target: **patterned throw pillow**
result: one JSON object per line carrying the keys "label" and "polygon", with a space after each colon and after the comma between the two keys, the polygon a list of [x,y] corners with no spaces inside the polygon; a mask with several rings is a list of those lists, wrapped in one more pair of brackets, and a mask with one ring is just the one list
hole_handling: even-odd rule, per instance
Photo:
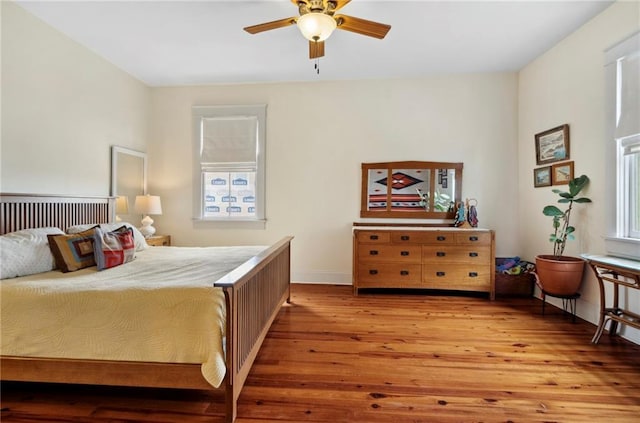
{"label": "patterned throw pillow", "polygon": [[70,272],[95,265],[94,252],[94,235],[96,228],[92,228],[77,234],[69,235],[48,235],[49,247],[55,259],[56,266],[64,272]]}
{"label": "patterned throw pillow", "polygon": [[105,231],[96,227],[94,236],[95,244],[94,243],[95,259],[99,271],[120,265],[133,260],[135,256],[135,245],[133,231],[131,228],[124,226],[111,232]]}
{"label": "patterned throw pillow", "polygon": [[73,234],[81,232],[93,227],[98,226],[104,231],[113,231],[122,227],[122,226],[126,226],[132,229],[134,236],[134,240],[136,247],[136,251],[141,251],[149,247],[148,246],[144,237],[139,231],[136,227],[129,223],[125,222],[121,222],[119,223],[86,224],[71,226],[66,229],[66,233]]}

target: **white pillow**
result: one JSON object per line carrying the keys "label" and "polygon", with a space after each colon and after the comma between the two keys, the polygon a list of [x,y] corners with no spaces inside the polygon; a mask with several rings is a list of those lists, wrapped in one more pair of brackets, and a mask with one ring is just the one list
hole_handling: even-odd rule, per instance
{"label": "white pillow", "polygon": [[53,227],[47,227],[45,228],[25,229],[0,236],[0,279],[5,279],[51,271],[55,268],[55,261],[48,244],[47,234],[65,234],[61,229]]}
{"label": "white pillow", "polygon": [[[118,223],[102,224],[99,225],[102,231],[111,232],[123,226],[126,226],[133,229],[134,236],[135,250],[137,251],[141,251],[149,247],[144,237],[136,227],[129,223],[125,222],[116,222]],[[93,227],[97,226],[99,224],[85,224],[81,225],[78,225],[67,228],[66,232],[69,234],[75,234],[81,232]]]}

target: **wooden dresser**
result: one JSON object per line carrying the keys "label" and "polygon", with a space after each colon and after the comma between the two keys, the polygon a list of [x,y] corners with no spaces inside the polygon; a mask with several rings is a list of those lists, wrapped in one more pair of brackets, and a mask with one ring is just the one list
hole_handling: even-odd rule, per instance
{"label": "wooden dresser", "polygon": [[418,227],[414,226],[382,227],[356,226],[353,230],[353,287],[355,296],[362,288],[413,288],[486,292],[493,301],[495,297],[495,231],[483,229],[462,229],[447,227]]}

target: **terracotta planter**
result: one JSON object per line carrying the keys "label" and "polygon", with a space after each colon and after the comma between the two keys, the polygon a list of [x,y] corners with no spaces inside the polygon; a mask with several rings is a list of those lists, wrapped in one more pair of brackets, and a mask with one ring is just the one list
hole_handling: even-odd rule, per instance
{"label": "terracotta planter", "polygon": [[536,257],[536,271],[541,288],[548,294],[556,296],[571,296],[577,293],[581,285],[585,262],[581,258],[565,256],[557,258],[552,255],[540,255]]}

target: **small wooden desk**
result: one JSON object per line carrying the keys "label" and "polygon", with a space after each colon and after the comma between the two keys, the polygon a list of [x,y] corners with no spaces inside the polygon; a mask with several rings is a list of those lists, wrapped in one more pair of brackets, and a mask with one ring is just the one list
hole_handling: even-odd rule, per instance
{"label": "small wooden desk", "polygon": [[[619,306],[619,292],[621,287],[625,287],[640,290],[640,262],[633,260],[620,258],[609,256],[602,256],[582,255],[594,272],[599,283],[600,295],[600,314],[599,323],[595,334],[592,339],[592,343],[598,343],[601,336],[608,321],[611,321],[609,335],[615,335],[619,324],[624,324],[640,330],[640,314],[624,309]],[[613,284],[613,302],[612,307],[607,307],[606,297],[604,285],[605,280]]]}

